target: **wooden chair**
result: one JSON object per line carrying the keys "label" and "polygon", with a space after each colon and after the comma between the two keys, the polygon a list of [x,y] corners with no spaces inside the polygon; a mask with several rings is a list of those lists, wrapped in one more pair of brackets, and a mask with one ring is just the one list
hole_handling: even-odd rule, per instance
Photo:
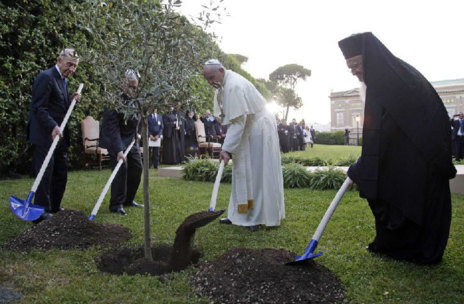
{"label": "wooden chair", "polygon": [[[102,170],[102,162],[109,159],[109,155],[107,149],[99,147],[99,140],[100,130],[99,121],[95,120],[92,116],[87,116],[81,123],[82,136],[83,142],[85,167],[98,166],[99,170]],[[89,156],[92,155],[96,156],[96,161],[92,161]]]}
{"label": "wooden chair", "polygon": [[194,123],[195,127],[196,135],[198,146],[198,153],[200,158],[210,155],[213,159],[215,156],[219,157],[219,153],[221,150],[222,145],[218,143],[211,142],[207,142],[206,134],[204,124],[199,119]]}

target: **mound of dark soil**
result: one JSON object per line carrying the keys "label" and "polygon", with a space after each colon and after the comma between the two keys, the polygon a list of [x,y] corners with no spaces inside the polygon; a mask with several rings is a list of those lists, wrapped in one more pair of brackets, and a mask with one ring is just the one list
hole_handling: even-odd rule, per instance
{"label": "mound of dark soil", "polygon": [[57,213],[52,217],[33,226],[10,241],[7,245],[7,249],[24,252],[28,252],[34,249],[44,250],[57,249],[67,250],[80,248],[81,249],[90,247],[96,245],[106,247],[119,244],[129,240],[132,236],[128,228],[114,224],[103,224],[90,221],[83,212],[74,210],[64,210]]}
{"label": "mound of dark soil", "polygon": [[198,295],[206,296],[214,303],[341,303],[344,298],[344,292],[341,284],[337,277],[328,269],[313,260],[309,260],[297,265],[288,266],[284,264],[295,260],[295,254],[285,250],[265,249],[256,250],[244,248],[236,248],[227,252],[215,261],[201,264],[198,271],[191,280]]}

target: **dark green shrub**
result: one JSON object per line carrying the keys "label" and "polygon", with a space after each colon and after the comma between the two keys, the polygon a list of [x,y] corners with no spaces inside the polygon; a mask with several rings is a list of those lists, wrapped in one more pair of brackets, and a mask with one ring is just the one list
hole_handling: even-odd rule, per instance
{"label": "dark green shrub", "polygon": [[216,164],[213,160],[209,159],[203,159],[193,158],[195,159],[190,159],[188,163],[186,163],[183,169],[184,174],[183,178],[187,180],[199,181],[210,182],[214,182],[217,172],[218,168]]}
{"label": "dark green shrub", "polygon": [[[205,159],[191,158],[188,163],[185,164],[183,170],[184,173],[183,178],[187,180],[199,181],[208,182],[214,182],[216,178],[219,168],[219,164],[211,159],[207,158]],[[232,179],[232,165],[227,165],[224,169],[222,176],[221,182],[231,183]]]}
{"label": "dark green shrub", "polygon": [[292,163],[284,166],[283,165],[282,169],[284,188],[301,188],[308,187],[310,182],[310,173],[306,169],[306,168],[301,165],[297,163]]}
{"label": "dark green shrub", "polygon": [[285,154],[283,155],[281,155],[281,163],[282,165],[287,164],[298,162],[296,160],[297,158],[293,156]]}
{"label": "dark green shrub", "polygon": [[314,157],[310,158],[302,158],[297,160],[299,161],[296,161],[304,166],[326,166],[330,164],[331,162],[331,160],[330,159],[326,160],[324,160],[318,157]]}
{"label": "dark green shrub", "polygon": [[355,156],[351,155],[350,155],[347,157],[336,161],[334,165],[339,166],[349,166],[354,163],[356,162],[357,158]]}
{"label": "dark green shrub", "polygon": [[316,142],[317,144],[336,145],[343,145],[344,143],[344,132],[342,131],[328,132],[320,132],[316,131]]}
{"label": "dark green shrub", "polygon": [[339,189],[345,180],[346,179],[346,175],[342,170],[331,167],[326,170],[317,170],[311,174],[310,181],[310,189],[320,190],[335,189]]}
{"label": "dark green shrub", "polygon": [[225,166],[222,177],[221,182],[230,183],[232,182],[232,166],[230,165],[226,165],[228,166]]}

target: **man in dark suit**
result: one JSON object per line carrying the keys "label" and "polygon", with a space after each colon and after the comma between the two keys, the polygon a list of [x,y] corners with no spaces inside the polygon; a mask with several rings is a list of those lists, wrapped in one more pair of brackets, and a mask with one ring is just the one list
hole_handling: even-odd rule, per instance
{"label": "man in dark suit", "polygon": [[[139,123],[139,117],[136,111],[135,105],[132,99],[133,92],[137,91],[138,83],[138,73],[133,70],[127,70],[125,75],[127,84],[121,97],[129,108],[133,107],[134,111],[128,115],[109,109],[105,107],[103,115],[101,142],[101,146],[108,149],[110,157],[110,165],[114,169],[121,158],[123,162],[111,185],[110,212],[116,213],[125,216],[126,212],[123,207],[128,207],[132,206],[139,207],[143,207],[143,205],[135,203],[134,199],[140,183],[142,171],[142,165],[140,151],[137,139],[138,135],[137,131]],[[137,140],[125,158],[124,152],[133,140]]]}
{"label": "man in dark suit", "polygon": [[[154,109],[153,113],[149,116],[148,121],[149,137],[152,141],[156,141],[161,138],[162,138],[163,130],[163,126],[164,128],[162,116],[163,115],[157,114],[157,109]],[[160,146],[153,146],[155,147],[150,147],[150,150],[153,150],[153,156],[152,163],[150,163],[149,167],[153,166],[156,169],[158,169],[159,163]]]}
{"label": "man in dark suit", "polygon": [[298,151],[298,142],[299,130],[297,124],[296,119],[293,119],[291,124],[289,126],[290,145],[290,151]]}
{"label": "man in dark suit", "polygon": [[66,81],[76,70],[79,62],[79,57],[76,51],[70,48],[66,48],[61,51],[57,59],[56,65],[47,70],[43,71],[36,77],[32,87],[32,97],[28,121],[28,137],[33,149],[33,173],[37,176],[53,141],[57,135],[61,138],[54,152],[35,195],[35,199],[34,203],[44,207],[45,211],[37,221],[37,222],[51,217],[51,214],[61,210],[61,203],[65,190],[67,182],[67,150],[70,142],[68,129],[66,127],[63,134],[60,129],[60,125],[63,121],[72,99],[76,97],[78,101],[81,97],[76,92],[70,99]]}
{"label": "man in dark suit", "polygon": [[210,110],[206,110],[203,120],[202,120],[204,124],[205,128],[205,132],[208,139],[208,141],[213,141],[217,138],[217,134],[215,126],[215,119],[211,114]]}
{"label": "man in dark suit", "polygon": [[455,157],[457,161],[459,161],[464,158],[464,115],[461,111],[456,119],[452,121],[453,131],[452,138],[455,144]]}

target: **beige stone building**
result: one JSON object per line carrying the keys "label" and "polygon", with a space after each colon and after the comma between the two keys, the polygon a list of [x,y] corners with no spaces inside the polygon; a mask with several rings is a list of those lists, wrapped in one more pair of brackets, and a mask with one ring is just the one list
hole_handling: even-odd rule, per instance
{"label": "beige stone building", "polygon": [[[347,128],[350,132],[350,144],[357,145],[357,138],[362,136],[362,125],[364,118],[364,103],[361,98],[359,92],[359,88],[346,91],[332,92],[329,97],[331,102],[331,131],[343,131]],[[447,110],[450,117],[460,112],[464,112],[464,77],[463,79],[447,80],[431,82],[434,87],[441,98]]]}

